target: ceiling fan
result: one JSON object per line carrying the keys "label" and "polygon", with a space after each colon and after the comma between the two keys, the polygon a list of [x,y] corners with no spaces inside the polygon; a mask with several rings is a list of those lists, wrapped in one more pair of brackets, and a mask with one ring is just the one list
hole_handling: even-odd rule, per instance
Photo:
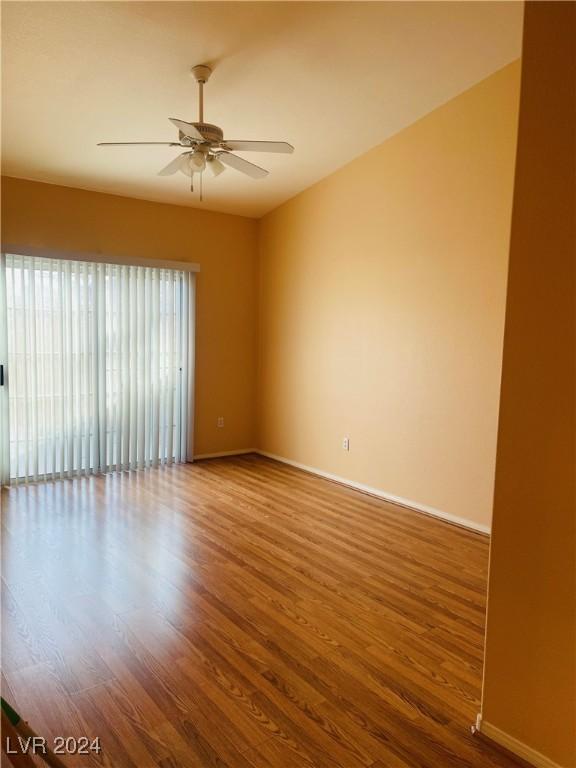
{"label": "ceiling fan", "polygon": [[225,140],[222,129],[215,125],[204,122],[204,85],[208,80],[212,71],[208,65],[197,65],[192,68],[192,73],[198,83],[199,93],[199,115],[198,122],[187,122],[173,118],[168,119],[178,130],[178,141],[166,142],[100,142],[97,146],[117,146],[160,145],[186,148],[187,149],[158,172],[158,176],[166,176],[181,172],[190,177],[192,192],[195,174],[199,175],[200,187],[200,197],[202,201],[202,175],[207,168],[215,177],[221,174],[228,166],[254,179],[264,178],[270,172],[234,154],[232,150],[280,153],[292,153],[295,147],[285,142],[233,140]]}

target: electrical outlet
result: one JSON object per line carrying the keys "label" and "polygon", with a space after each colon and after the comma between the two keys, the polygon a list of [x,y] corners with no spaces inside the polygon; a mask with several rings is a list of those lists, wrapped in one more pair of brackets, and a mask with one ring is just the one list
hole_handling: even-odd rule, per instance
{"label": "electrical outlet", "polygon": [[348,437],[344,437],[342,441],[342,446],[343,450],[348,451],[350,450],[350,442]]}
{"label": "electrical outlet", "polygon": [[223,416],[219,416],[218,418],[217,416],[217,428],[223,428],[224,426],[224,418]]}

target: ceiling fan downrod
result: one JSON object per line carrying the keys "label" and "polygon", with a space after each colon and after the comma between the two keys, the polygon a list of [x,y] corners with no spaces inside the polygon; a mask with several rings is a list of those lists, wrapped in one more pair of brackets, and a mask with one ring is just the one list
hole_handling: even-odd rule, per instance
{"label": "ceiling fan downrod", "polygon": [[197,65],[191,68],[192,73],[198,83],[199,93],[199,123],[204,123],[204,90],[203,92],[204,85],[208,80],[212,71],[210,67],[206,65]]}

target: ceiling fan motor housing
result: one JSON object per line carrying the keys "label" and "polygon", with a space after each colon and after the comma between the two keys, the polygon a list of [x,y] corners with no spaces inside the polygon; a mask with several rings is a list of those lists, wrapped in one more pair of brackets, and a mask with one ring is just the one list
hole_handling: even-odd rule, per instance
{"label": "ceiling fan motor housing", "polygon": [[[223,132],[221,128],[215,125],[206,123],[196,122],[192,124],[199,132],[206,141],[211,143],[218,144],[223,143]],[[180,132],[180,139],[184,138],[184,134]]]}

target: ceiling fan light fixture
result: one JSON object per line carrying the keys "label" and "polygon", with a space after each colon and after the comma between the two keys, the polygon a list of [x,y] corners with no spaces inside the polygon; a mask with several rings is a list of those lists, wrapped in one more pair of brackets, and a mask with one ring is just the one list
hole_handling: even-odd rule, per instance
{"label": "ceiling fan light fixture", "polygon": [[216,156],[207,156],[207,167],[210,171],[213,176],[216,177],[221,174],[225,170],[225,166],[221,162]]}
{"label": "ceiling fan light fixture", "polygon": [[189,161],[190,169],[194,172],[201,173],[206,167],[206,157],[204,153],[200,150],[196,150],[189,155]]}

